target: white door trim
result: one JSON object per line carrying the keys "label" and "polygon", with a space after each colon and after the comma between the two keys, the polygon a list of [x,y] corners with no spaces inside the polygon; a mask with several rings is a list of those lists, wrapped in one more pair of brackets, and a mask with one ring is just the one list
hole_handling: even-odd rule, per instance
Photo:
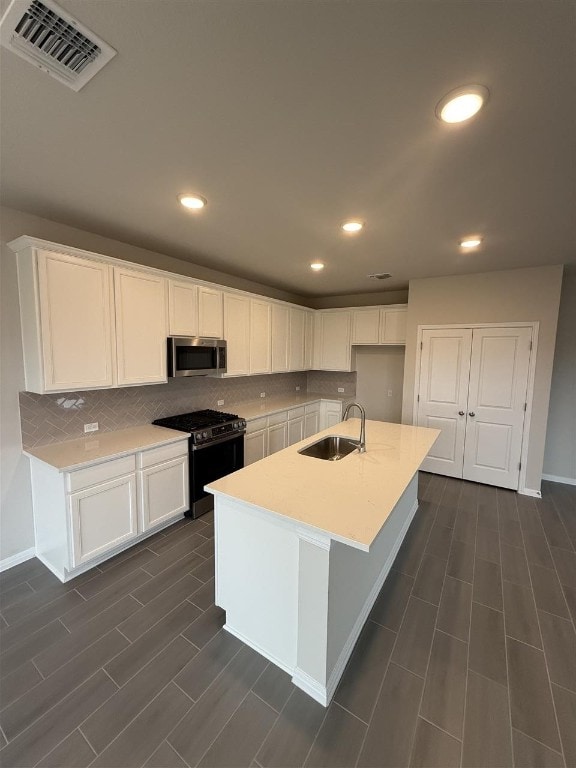
{"label": "white door trim", "polygon": [[417,332],[416,367],[415,372],[412,411],[412,421],[414,425],[418,411],[418,396],[420,388],[420,379],[422,334],[424,330],[444,330],[463,328],[469,329],[480,328],[503,328],[528,327],[532,329],[532,347],[529,362],[527,393],[526,397],[527,407],[522,436],[521,463],[518,492],[525,495],[541,497],[541,489],[531,489],[526,487],[526,478],[528,443],[528,437],[530,430],[534,391],[535,371],[538,347],[539,327],[539,321],[528,322],[522,321],[518,322],[482,323],[425,324],[418,325]]}

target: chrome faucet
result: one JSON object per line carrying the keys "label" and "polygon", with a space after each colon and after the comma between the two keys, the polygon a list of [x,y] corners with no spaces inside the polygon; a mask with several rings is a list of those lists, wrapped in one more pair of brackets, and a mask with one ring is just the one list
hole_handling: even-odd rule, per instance
{"label": "chrome faucet", "polygon": [[358,403],[354,402],[347,405],[343,417],[343,421],[347,420],[350,410],[355,407],[359,409],[361,416],[361,422],[360,437],[358,441],[351,441],[358,445],[359,452],[362,453],[366,451],[365,430],[365,411],[363,407]]}

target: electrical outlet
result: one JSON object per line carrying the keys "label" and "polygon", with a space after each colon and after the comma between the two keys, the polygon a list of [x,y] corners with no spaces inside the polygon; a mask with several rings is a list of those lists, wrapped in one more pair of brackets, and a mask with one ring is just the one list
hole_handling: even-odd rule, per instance
{"label": "electrical outlet", "polygon": [[392,390],[388,390],[388,397],[392,397],[393,396],[393,392]]}
{"label": "electrical outlet", "polygon": [[263,398],[267,395],[266,394],[265,392],[261,392],[260,395],[261,398]]}
{"label": "electrical outlet", "polygon": [[345,388],[343,387],[338,387],[338,393],[343,393],[345,392]]}
{"label": "electrical outlet", "polygon": [[217,403],[218,406],[223,406],[224,404],[224,400],[222,399],[223,400],[218,400]]}
{"label": "electrical outlet", "polygon": [[99,430],[99,426],[98,422],[94,422],[94,423],[85,424],[84,427],[84,433],[94,432]]}
{"label": "electrical outlet", "polygon": [[295,387],[296,391],[300,391],[300,386],[297,386]]}

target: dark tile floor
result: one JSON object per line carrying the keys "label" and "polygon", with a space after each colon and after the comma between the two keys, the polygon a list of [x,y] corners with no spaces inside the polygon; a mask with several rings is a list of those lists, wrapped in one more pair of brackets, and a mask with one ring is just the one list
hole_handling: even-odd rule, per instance
{"label": "dark tile floor", "polygon": [[22,766],[83,767],[269,766],[277,768],[297,766],[576,766],[576,488],[545,483],[542,501],[485,486],[429,475],[421,475],[421,505],[332,703],[326,710],[292,685],[287,675],[222,630],[223,612],[213,605],[212,520],[183,521],[64,586],[34,559],[1,575],[1,657],[0,763],[6,768]]}

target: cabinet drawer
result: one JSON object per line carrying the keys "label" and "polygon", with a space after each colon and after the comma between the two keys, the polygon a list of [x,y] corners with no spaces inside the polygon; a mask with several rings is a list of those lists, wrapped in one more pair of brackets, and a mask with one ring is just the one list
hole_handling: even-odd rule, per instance
{"label": "cabinet drawer", "polygon": [[68,473],[67,478],[67,491],[72,492],[81,490],[97,484],[105,482],[135,472],[136,466],[135,455],[130,455],[122,458],[91,466],[87,468]]}
{"label": "cabinet drawer", "polygon": [[250,434],[267,428],[268,424],[268,417],[262,417],[247,422],[246,430],[246,434]]}
{"label": "cabinet drawer", "polygon": [[162,446],[138,453],[138,468],[141,469],[166,461],[186,455],[188,452],[188,441],[184,440]]}
{"label": "cabinet drawer", "polygon": [[273,414],[268,417],[268,423],[270,427],[278,425],[284,423],[287,419],[287,411],[283,411],[278,413]]}
{"label": "cabinet drawer", "polygon": [[289,409],[288,414],[288,418],[289,420],[303,417],[305,413],[305,406],[295,407],[296,408]]}
{"label": "cabinet drawer", "polygon": [[306,415],[310,414],[317,413],[320,411],[320,403],[318,402],[314,402],[316,403],[312,403],[305,406],[305,413]]}

